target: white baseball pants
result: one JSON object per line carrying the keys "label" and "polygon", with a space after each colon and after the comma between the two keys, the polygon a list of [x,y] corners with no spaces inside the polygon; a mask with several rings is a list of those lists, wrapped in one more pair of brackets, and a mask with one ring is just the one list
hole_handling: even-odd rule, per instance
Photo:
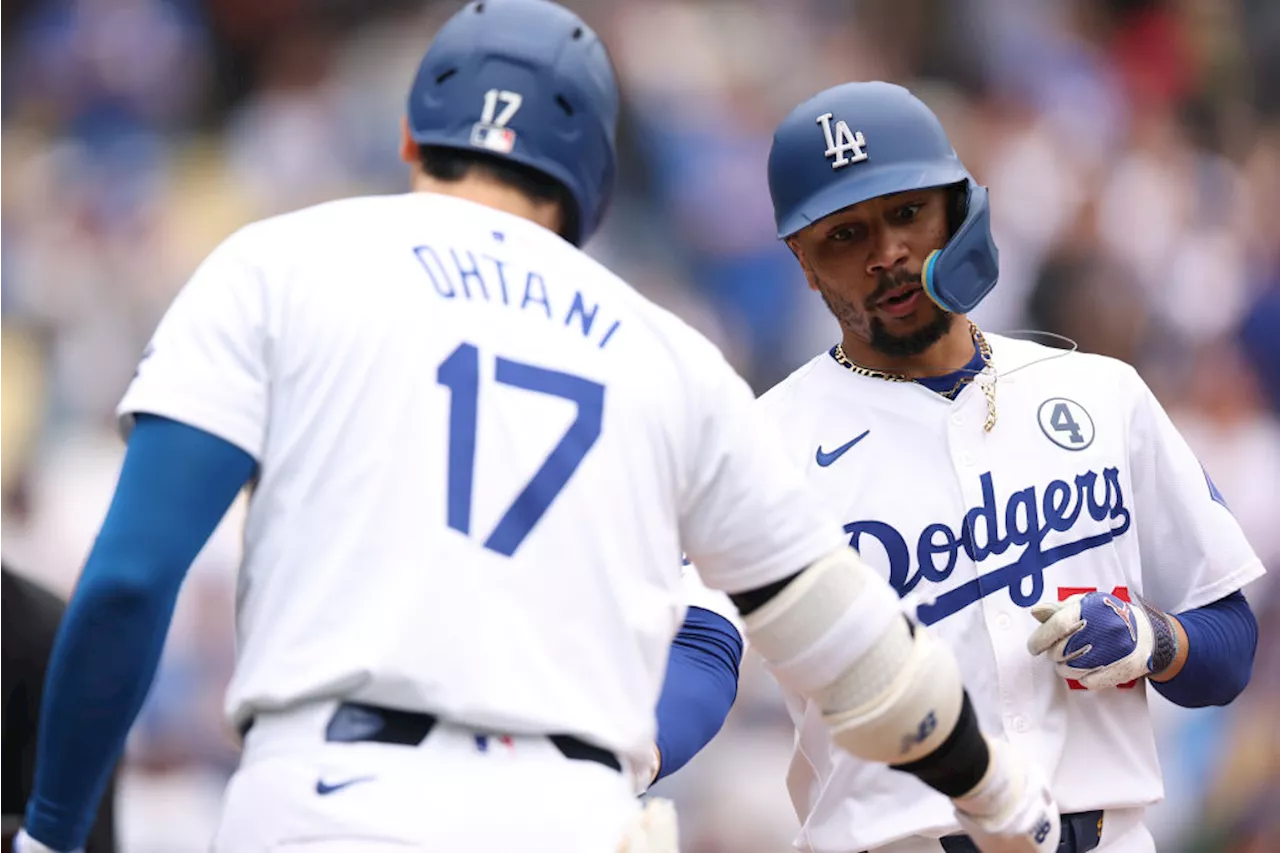
{"label": "white baseball pants", "polygon": [[440,722],[420,745],[326,742],[324,732],[336,703],[321,703],[293,711],[259,716],[248,733],[241,765],[228,784],[213,851],[220,853],[406,853],[417,851],[448,853],[493,853],[518,850],[534,853],[613,853],[641,810],[627,775],[593,761],[567,759],[547,738],[532,736],[478,738],[474,731]]}

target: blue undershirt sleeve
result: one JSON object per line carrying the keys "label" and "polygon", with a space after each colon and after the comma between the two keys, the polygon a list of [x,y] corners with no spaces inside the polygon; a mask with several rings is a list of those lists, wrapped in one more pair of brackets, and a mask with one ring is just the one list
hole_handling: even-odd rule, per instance
{"label": "blue undershirt sleeve", "polygon": [[1200,707],[1229,704],[1241,693],[1250,680],[1258,636],[1257,622],[1242,592],[1238,591],[1205,606],[1176,614],[1186,633],[1188,642],[1188,656],[1179,674],[1166,682],[1150,682],[1155,690],[1172,702],[1183,707]]}
{"label": "blue undershirt sleeve", "polygon": [[741,636],[730,621],[712,611],[697,607],[688,607],[686,618],[671,647],[664,684],[657,708],[657,743],[661,756],[661,764],[657,779],[664,778],[682,767],[719,732],[736,698],[743,644]]}
{"label": "blue undershirt sleeve", "polygon": [[166,418],[139,414],[130,437],[114,497],[63,618],[50,658],[42,708],[34,789],[26,814],[26,830],[34,839],[59,851],[83,847],[104,789],[154,677],[179,590],[187,570],[255,469],[255,461],[245,451],[208,433]]}

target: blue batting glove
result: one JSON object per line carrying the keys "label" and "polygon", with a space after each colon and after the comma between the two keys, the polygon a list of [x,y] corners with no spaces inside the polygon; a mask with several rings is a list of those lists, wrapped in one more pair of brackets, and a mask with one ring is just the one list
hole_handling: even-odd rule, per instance
{"label": "blue batting glove", "polygon": [[1086,689],[1097,690],[1112,687],[1164,671],[1172,663],[1177,651],[1176,635],[1168,615],[1146,603],[1131,604],[1109,593],[1092,592],[1074,595],[1059,603],[1040,603],[1031,608],[1032,615],[1042,623],[1031,635],[1026,645],[1033,656],[1047,653],[1061,677],[1078,680]]}

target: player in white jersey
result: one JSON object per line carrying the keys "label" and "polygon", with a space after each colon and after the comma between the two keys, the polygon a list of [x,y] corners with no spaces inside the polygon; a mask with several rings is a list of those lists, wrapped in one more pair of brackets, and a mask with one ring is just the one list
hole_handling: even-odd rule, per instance
{"label": "player in white jersey", "polygon": [[[852,83],[824,91],[795,109],[775,133],[768,169],[779,231],[842,328],[843,339],[765,394],[758,403],[780,427],[793,460],[840,518],[852,546],[913,606],[920,621],[956,651],[983,730],[1034,755],[1064,813],[1061,852],[1146,853],[1154,849],[1142,812],[1163,795],[1146,695],[1152,687],[1182,705],[1226,704],[1248,682],[1257,628],[1240,588],[1264,572],[1226,504],[1137,372],[1120,361],[983,333],[965,317],[997,281],[997,255],[990,232],[986,191],[964,170],[936,117],[905,89],[883,83]],[[824,853],[972,851],[946,800],[916,780],[836,749],[812,700],[784,689],[799,734],[787,784],[802,825],[796,847]]]}
{"label": "player in white jersey", "polygon": [[709,585],[730,593],[752,641],[792,689],[815,700],[841,749],[897,767],[943,792],[989,851],[1049,851],[1060,833],[1055,806],[1035,772],[1013,751],[988,745],[976,723],[952,655],[902,615],[894,592],[860,562],[754,409],[749,389],[706,339],[641,297],[577,248],[598,226],[611,188],[618,95],[602,43],[574,14],[541,0],[471,3],[446,23],[424,58],[410,96],[402,146],[416,193],[337,201],[247,226],[222,243],[196,272],[162,321],[118,410],[130,440],[116,493],[71,605],[50,666],[35,792],[20,850],[73,850],[150,682],[183,573],[241,486],[251,486],[237,601],[237,662],[225,705],[229,723],[245,736],[241,765],[227,788],[217,851],[495,850],[613,852],[640,813],[627,768],[649,762],[665,656],[686,605],[678,557],[686,550]]}

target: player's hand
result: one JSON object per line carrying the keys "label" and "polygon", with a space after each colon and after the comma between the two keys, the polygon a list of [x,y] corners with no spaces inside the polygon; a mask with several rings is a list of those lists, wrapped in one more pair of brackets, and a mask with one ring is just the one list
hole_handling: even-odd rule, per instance
{"label": "player's hand", "polygon": [[641,813],[629,828],[618,849],[618,853],[678,853],[678,826],[676,810],[672,801],[660,798],[650,798]]}
{"label": "player's hand", "polygon": [[1061,831],[1059,810],[1042,773],[1007,744],[988,740],[991,762],[988,771],[973,791],[954,801],[958,822],[982,853],[1055,853],[1059,844]]}
{"label": "player's hand", "polygon": [[632,766],[631,773],[633,789],[637,796],[644,794],[656,779],[661,767],[661,755],[656,743],[651,748],[650,760],[647,764]]}
{"label": "player's hand", "polygon": [[[1108,593],[1091,592],[1074,595],[1057,604],[1040,603],[1031,608],[1032,615],[1042,623],[1028,639],[1027,648],[1034,656],[1047,653],[1061,676],[1079,681],[1086,689],[1097,690],[1112,687],[1152,674],[1158,674],[1169,666],[1177,651],[1173,640],[1157,643],[1158,636],[1171,636],[1169,617],[1149,606],[1133,605]],[[1153,619],[1165,620],[1163,624],[1153,626]]]}

